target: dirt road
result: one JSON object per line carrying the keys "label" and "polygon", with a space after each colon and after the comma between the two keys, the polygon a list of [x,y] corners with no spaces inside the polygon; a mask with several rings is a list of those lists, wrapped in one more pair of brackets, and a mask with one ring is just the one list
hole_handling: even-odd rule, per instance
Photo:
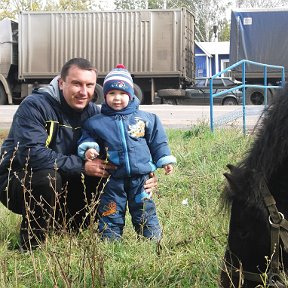
{"label": "dirt road", "polygon": [[[160,118],[165,128],[175,128],[188,129],[193,125],[201,123],[206,123],[210,125],[210,106],[197,106],[165,105],[142,105],[139,109],[157,114]],[[242,110],[242,106],[214,106],[213,110],[214,120],[213,122],[215,127],[222,126],[233,125],[242,128],[243,124]],[[15,112],[18,107],[17,105],[0,105],[0,129],[9,129]],[[256,123],[263,109],[263,106],[246,106],[246,121],[247,129],[251,130]]]}

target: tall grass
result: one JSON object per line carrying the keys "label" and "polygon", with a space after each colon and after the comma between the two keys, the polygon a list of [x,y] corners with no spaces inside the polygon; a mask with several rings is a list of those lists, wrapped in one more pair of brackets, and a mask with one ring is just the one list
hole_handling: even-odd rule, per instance
{"label": "tall grass", "polygon": [[220,129],[213,135],[205,124],[200,124],[188,130],[167,130],[171,149],[178,161],[174,174],[168,176],[161,170],[157,171],[159,183],[158,192],[154,194],[158,214],[163,230],[163,238],[160,244],[155,242],[137,238],[128,215],[122,242],[101,242],[98,238],[95,225],[77,235],[64,233],[50,235],[47,240],[41,248],[32,253],[21,254],[13,248],[17,247],[20,219],[17,215],[10,213],[1,203],[0,212],[0,240],[2,244],[0,248],[0,287],[139,287],[218,287],[218,281],[222,258],[227,240],[228,223],[229,215],[223,214],[219,208],[219,197],[225,183],[223,174],[226,170],[226,163],[237,163],[250,145],[251,137],[243,137],[242,131],[234,129]]}

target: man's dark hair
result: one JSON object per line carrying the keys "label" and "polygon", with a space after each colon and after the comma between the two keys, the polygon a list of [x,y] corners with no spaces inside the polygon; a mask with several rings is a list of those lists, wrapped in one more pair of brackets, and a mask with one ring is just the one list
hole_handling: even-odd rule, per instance
{"label": "man's dark hair", "polygon": [[91,63],[91,62],[86,59],[82,58],[72,58],[64,64],[61,70],[61,77],[64,81],[69,72],[69,69],[73,66],[75,66],[83,70],[95,71],[97,77],[97,70]]}

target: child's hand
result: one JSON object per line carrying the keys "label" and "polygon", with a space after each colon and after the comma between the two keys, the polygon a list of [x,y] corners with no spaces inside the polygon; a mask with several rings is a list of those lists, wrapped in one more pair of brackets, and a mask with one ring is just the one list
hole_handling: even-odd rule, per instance
{"label": "child's hand", "polygon": [[164,165],[163,167],[165,171],[165,174],[168,175],[172,173],[174,169],[172,165],[173,164],[166,164],[168,165]]}
{"label": "child's hand", "polygon": [[152,192],[146,193],[148,192],[142,191],[141,193],[136,195],[135,200],[136,203],[143,203],[143,202],[151,199],[152,197]]}
{"label": "child's hand", "polygon": [[88,149],[85,153],[85,159],[89,161],[91,161],[95,159],[100,154],[93,148]]}

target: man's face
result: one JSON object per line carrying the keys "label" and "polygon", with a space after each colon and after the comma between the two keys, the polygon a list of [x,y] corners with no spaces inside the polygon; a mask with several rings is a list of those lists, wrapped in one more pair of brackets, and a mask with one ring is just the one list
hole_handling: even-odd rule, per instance
{"label": "man's face", "polygon": [[83,110],[88,104],[94,96],[94,91],[97,79],[95,71],[83,70],[76,66],[72,66],[69,70],[68,74],[65,79],[59,78],[59,86],[63,93],[63,95],[68,105],[72,108],[79,111]]}

